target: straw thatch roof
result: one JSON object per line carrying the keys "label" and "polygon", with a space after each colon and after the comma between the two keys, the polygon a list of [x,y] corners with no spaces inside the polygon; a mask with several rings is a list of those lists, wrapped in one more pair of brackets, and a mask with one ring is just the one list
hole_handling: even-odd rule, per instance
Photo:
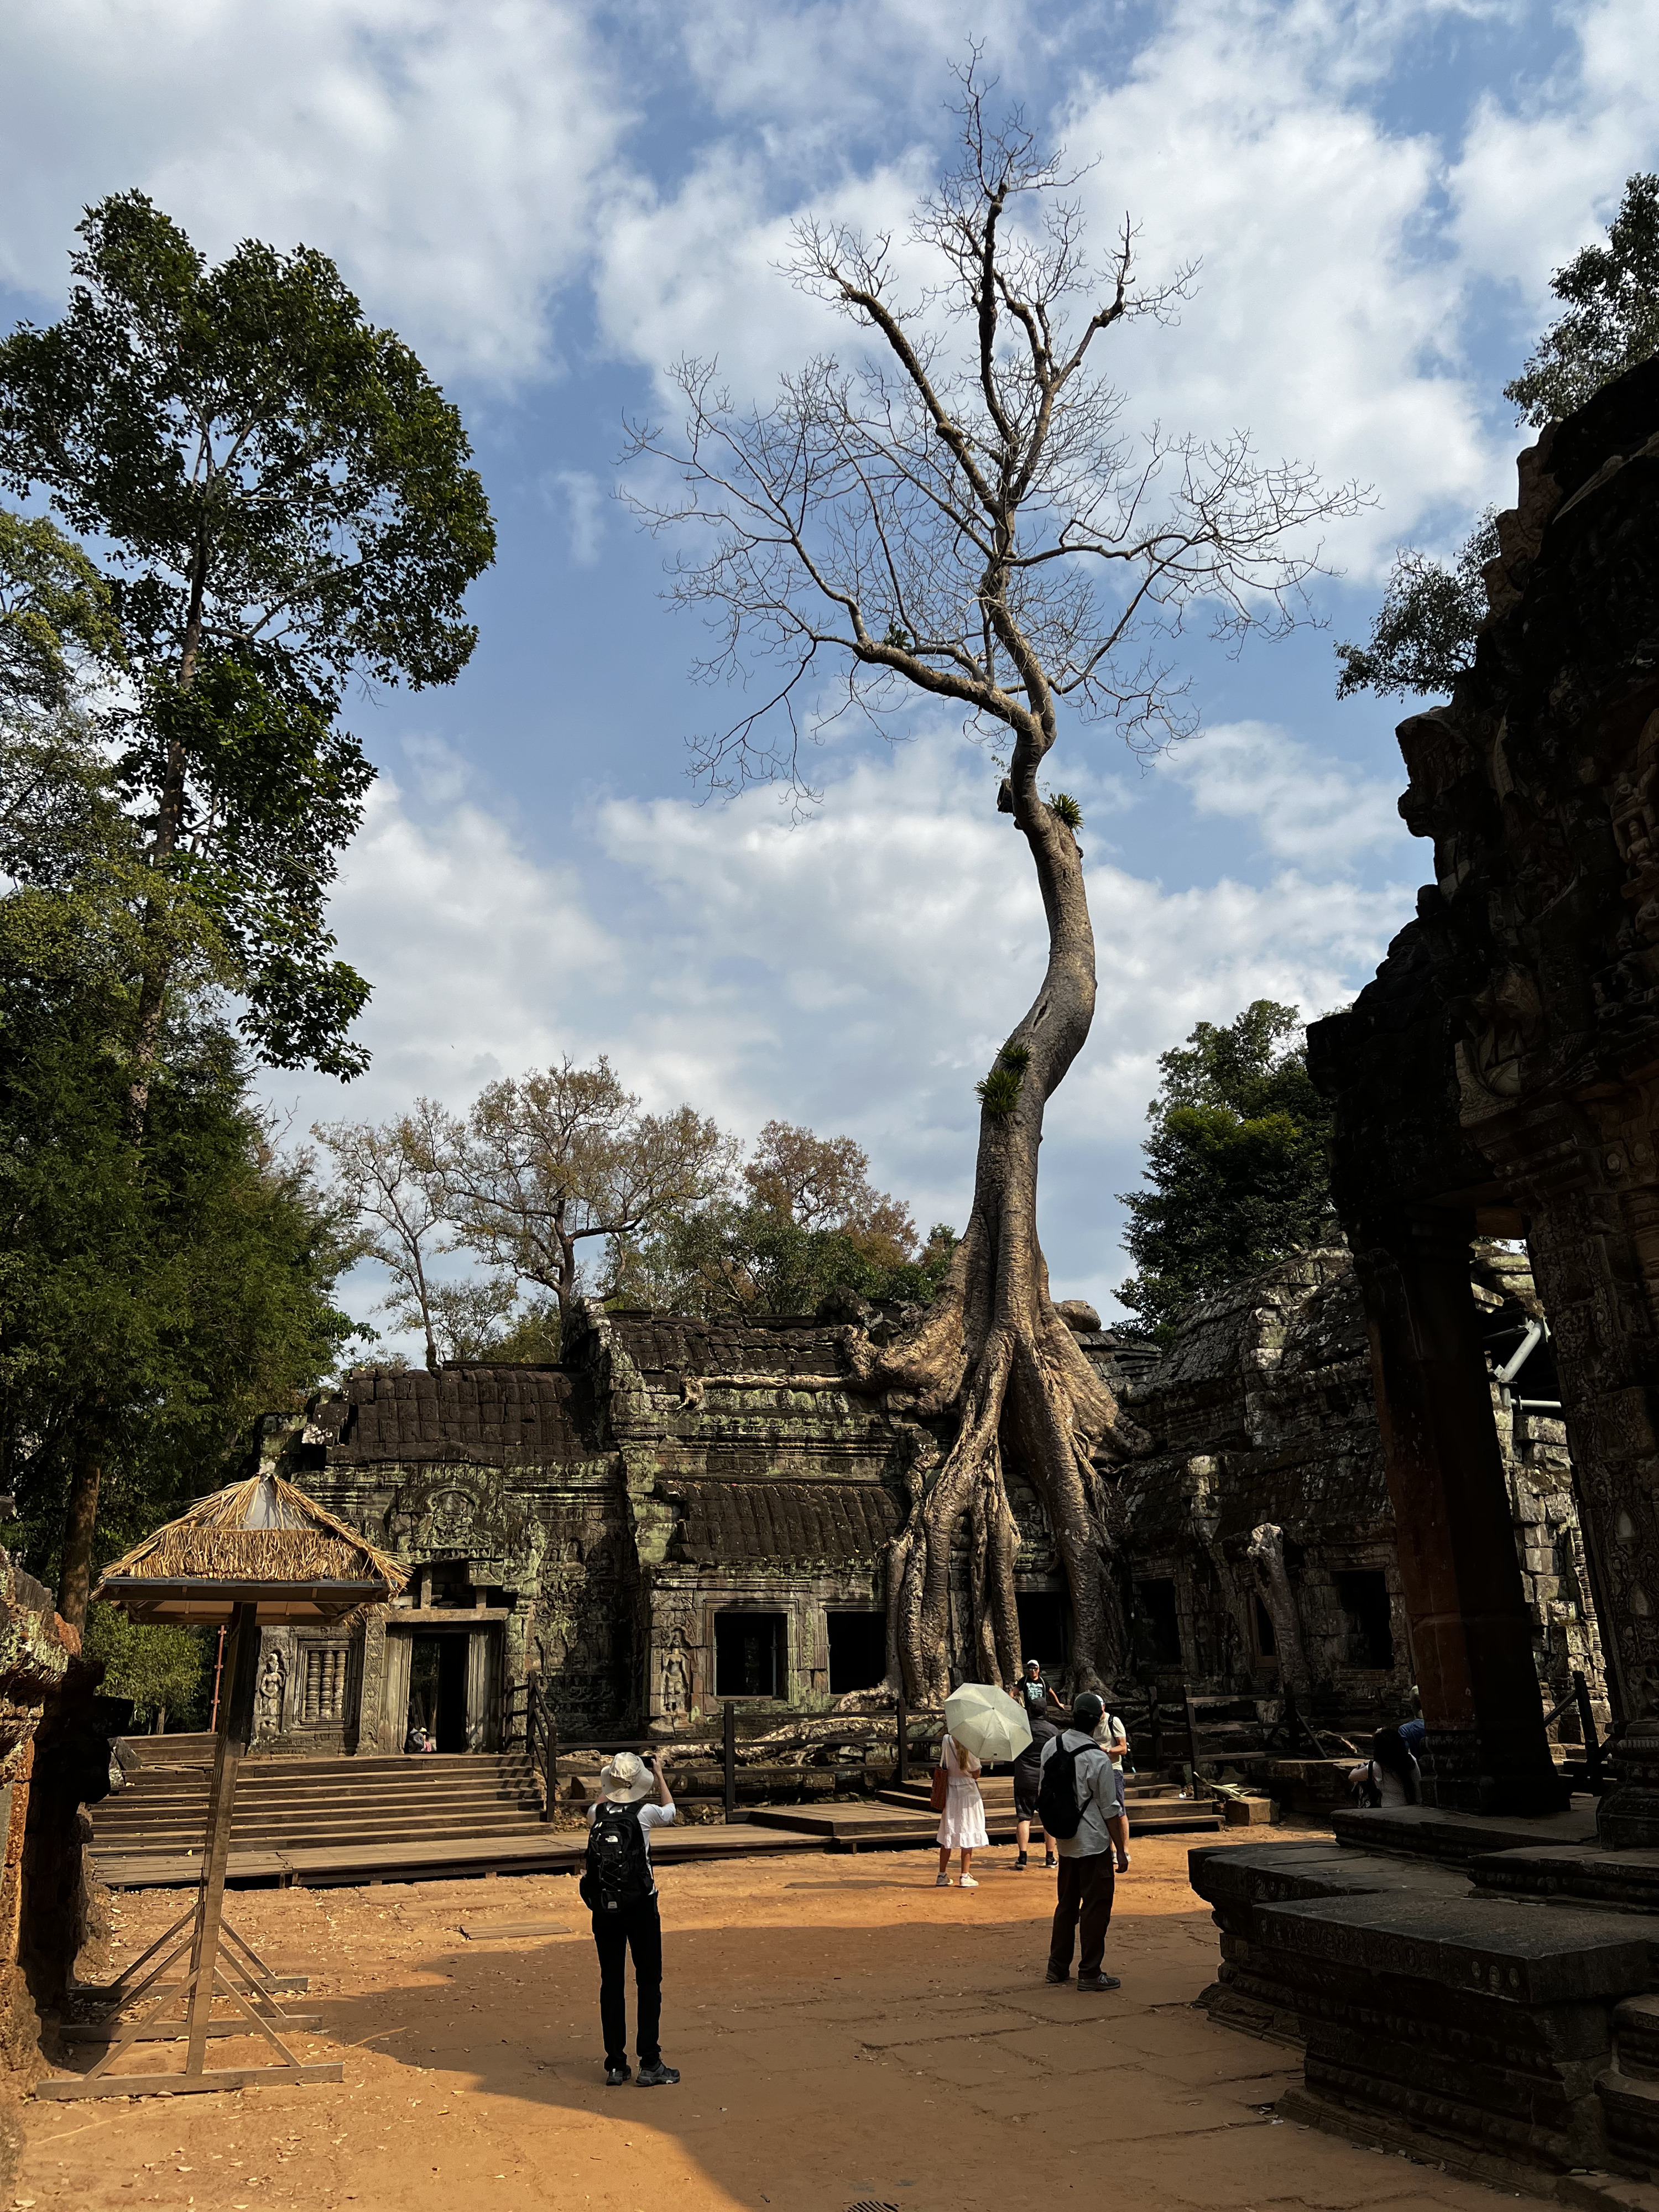
{"label": "straw thatch roof", "polygon": [[117,1596],[123,1582],[192,1581],[212,1583],[294,1584],[384,1583],[392,1594],[404,1589],[408,1573],[392,1559],[285,1480],[268,1471],[202,1498],[105,1570],[98,1595]]}

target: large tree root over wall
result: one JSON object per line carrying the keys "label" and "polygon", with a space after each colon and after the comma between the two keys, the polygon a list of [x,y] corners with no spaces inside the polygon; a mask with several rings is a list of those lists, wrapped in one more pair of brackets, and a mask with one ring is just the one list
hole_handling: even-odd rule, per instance
{"label": "large tree root over wall", "polygon": [[[888,1572],[890,1685],[916,1701],[937,1701],[951,1689],[953,1656],[981,1680],[1014,1681],[1022,1662],[1013,1574],[1019,1538],[1004,1477],[1010,1460],[1042,1502],[1070,1595],[1073,1620],[1073,1671],[1080,1686],[1109,1686],[1125,1665],[1125,1621],[1112,1563],[1116,1534],[1115,1492],[1095,1464],[1145,1450],[1145,1435],[1120,1413],[1115,1398],[1054,1306],[1036,1228],[1036,1169],[1044,1104],[1086,1036],[1094,1001],[1093,952],[1075,838],[1040,799],[1020,823],[1036,852],[1050,902],[1051,957],[1042,991],[1002,1051],[985,1086],[973,1211],[945,1285],[915,1327],[884,1349],[855,1334],[851,1352],[860,1377],[913,1410],[918,1426],[908,1516],[890,1547]],[[952,1654],[950,1559],[963,1516],[969,1516],[973,1620],[963,1652]],[[941,1455],[919,1424],[954,1430]]]}

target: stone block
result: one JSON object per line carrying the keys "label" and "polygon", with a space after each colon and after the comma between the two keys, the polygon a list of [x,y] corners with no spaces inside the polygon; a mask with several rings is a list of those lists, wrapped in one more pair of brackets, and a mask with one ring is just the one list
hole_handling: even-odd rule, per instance
{"label": "stone block", "polygon": [[1352,1895],[1262,1905],[1256,1914],[1260,1938],[1307,1961],[1318,1960],[1395,1982],[1421,1984],[1438,1993],[1447,2010],[1473,2000],[1526,2009],[1611,2002],[1646,1990],[1656,1977],[1649,1930],[1628,1917],[1566,1905],[1547,1911],[1528,1904],[1480,1896],[1395,1893]]}
{"label": "stone block", "polygon": [[1275,1809],[1271,1801],[1265,1798],[1236,1798],[1224,1801],[1224,1814],[1227,1826],[1231,1827],[1244,1827],[1271,1825]]}

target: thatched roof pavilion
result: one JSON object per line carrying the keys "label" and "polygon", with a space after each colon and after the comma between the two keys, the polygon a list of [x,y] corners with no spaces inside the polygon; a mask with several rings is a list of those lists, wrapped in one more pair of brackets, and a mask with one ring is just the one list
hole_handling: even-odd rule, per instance
{"label": "thatched roof pavilion", "polygon": [[402,1590],[408,1576],[394,1559],[281,1476],[266,1472],[211,1494],[147,1537],[106,1570],[94,1596],[120,1606],[135,1620],[216,1623],[227,1621],[236,1605],[257,1605],[259,1622],[268,1625],[334,1619]]}

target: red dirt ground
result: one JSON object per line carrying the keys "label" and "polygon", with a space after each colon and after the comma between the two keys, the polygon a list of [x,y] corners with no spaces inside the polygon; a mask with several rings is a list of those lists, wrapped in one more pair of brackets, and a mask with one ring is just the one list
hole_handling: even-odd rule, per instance
{"label": "red dirt ground", "polygon": [[[1107,1961],[1124,1986],[1107,1997],[1043,1985],[1049,1881],[1037,1868],[1016,1875],[1008,1849],[980,1854],[978,1892],[936,1889],[932,1852],[795,1856],[664,1869],[665,2055],[684,2075],[676,2089],[605,2088],[599,2063],[596,1961],[572,1880],[556,1877],[232,1895],[232,1917],[279,1968],[308,1971],[328,2027],[300,2039],[307,2056],[344,2057],[343,2084],[27,2107],[27,2148],[13,2204],[226,2212],[845,2212],[866,2199],[907,2212],[1016,2212],[1024,2207],[1169,2212],[1492,2212],[1495,2194],[1435,2170],[1273,2119],[1268,2107],[1294,2077],[1294,2054],[1213,2026],[1191,2003],[1214,1972],[1215,1930],[1186,1883],[1182,1841],[1146,1839],[1121,1884]],[[181,1907],[176,1892],[117,1899],[114,1962],[136,1955]],[[562,1921],[569,1933],[526,1940],[467,1940],[459,1928],[490,1917]],[[252,2045],[216,2045],[217,2063],[257,2063]]]}

